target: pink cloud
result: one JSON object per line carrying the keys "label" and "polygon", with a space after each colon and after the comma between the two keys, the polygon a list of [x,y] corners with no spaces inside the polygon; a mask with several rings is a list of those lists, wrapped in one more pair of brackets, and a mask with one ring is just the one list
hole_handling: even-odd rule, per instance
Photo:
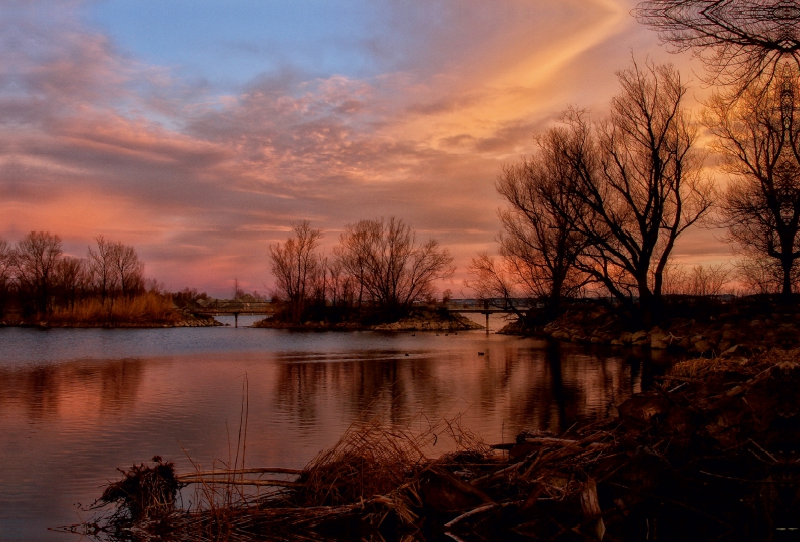
{"label": "pink cloud", "polygon": [[[288,222],[305,217],[326,231],[326,250],[330,250],[344,224],[363,218],[396,214],[427,235],[435,236],[455,253],[461,279],[470,256],[480,249],[491,249],[499,226],[495,211],[500,202],[492,186],[501,164],[533,149],[531,134],[545,126],[591,82],[594,93],[605,98],[615,91],[613,69],[626,66],[628,51],[623,50],[619,62],[598,68],[597,48],[620,48],[619,28],[636,29],[604,3],[572,0],[561,3],[503,0],[499,3],[442,1],[420,10],[418,2],[397,1],[390,14],[409,34],[397,44],[405,56],[392,62],[399,70],[359,81],[342,76],[310,79],[291,69],[257,78],[245,88],[219,97],[201,85],[179,80],[168,70],[142,63],[120,52],[108,37],[80,25],[71,13],[80,2],[65,3],[67,9],[41,20],[41,4],[16,2],[11,17],[0,23],[0,43],[9,54],[0,58],[0,235],[13,241],[30,229],[49,229],[62,235],[77,254],[99,233],[136,246],[147,263],[147,272],[175,288],[191,285],[226,294],[228,280],[238,277],[247,289],[263,289],[271,280],[267,273],[266,246],[285,238]],[[379,54],[394,55],[386,43],[373,45]],[[547,52],[562,45],[571,52],[554,56]],[[546,69],[529,73],[546,60]],[[447,25],[428,24],[426,16]]]}

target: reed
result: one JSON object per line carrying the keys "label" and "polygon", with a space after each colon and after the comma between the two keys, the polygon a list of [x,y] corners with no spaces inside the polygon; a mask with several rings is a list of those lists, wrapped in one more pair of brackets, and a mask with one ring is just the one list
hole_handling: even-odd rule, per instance
{"label": "reed", "polygon": [[170,298],[154,292],[148,292],[129,298],[108,299],[104,302],[96,298],[82,300],[76,303],[73,307],[56,309],[48,318],[48,323],[55,326],[74,325],[100,326],[105,325],[120,326],[171,325],[182,319],[181,315],[174,307]]}

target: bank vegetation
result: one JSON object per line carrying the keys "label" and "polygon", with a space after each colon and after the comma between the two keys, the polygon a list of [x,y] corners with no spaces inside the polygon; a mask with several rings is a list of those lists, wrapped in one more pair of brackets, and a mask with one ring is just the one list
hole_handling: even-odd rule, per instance
{"label": "bank vegetation", "polygon": [[185,318],[174,306],[171,295],[160,289],[155,281],[144,279],[144,265],[134,247],[110,240],[101,235],[96,238],[94,246],[89,246],[85,257],[77,257],[65,254],[61,239],[58,235],[42,231],[32,231],[13,247],[0,239],[0,314],[6,323],[58,326],[151,326],[174,325]]}

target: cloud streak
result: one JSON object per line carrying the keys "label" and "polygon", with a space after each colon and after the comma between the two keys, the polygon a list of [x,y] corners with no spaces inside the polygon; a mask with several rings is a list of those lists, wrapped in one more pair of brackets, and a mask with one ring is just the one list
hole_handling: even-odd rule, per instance
{"label": "cloud streak", "polygon": [[[208,81],[182,79],[174,69],[144,63],[105,34],[80,21],[81,2],[69,2],[44,20],[37,2],[13,2],[1,8],[0,43],[9,54],[0,59],[0,236],[15,241],[30,229],[48,229],[64,236],[68,250],[80,256],[96,234],[136,245],[148,265],[147,272],[176,289],[190,284],[222,295],[236,276],[250,289],[268,287],[267,246],[284,238],[291,221],[306,218],[325,230],[328,250],[344,224],[364,218],[395,214],[451,248],[462,271],[476,250],[490,249],[499,226],[495,212],[499,202],[492,184],[501,164],[533,149],[531,134],[549,124],[557,112],[586,96],[586,84],[593,84],[592,99],[601,104],[616,91],[613,69],[625,67],[631,44],[623,35],[644,39],[621,0],[503,1],[493,2],[438,0],[421,8],[418,2],[385,0],[380,24],[394,32],[360,41],[362,52],[379,71],[363,77],[338,74],[311,77],[303,66],[285,66],[222,92]],[[590,57],[605,47],[619,54],[601,70]]]}

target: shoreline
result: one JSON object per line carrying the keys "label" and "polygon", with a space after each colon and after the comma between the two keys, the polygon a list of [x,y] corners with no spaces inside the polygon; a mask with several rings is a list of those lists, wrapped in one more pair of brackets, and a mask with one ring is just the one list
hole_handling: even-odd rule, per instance
{"label": "shoreline", "polygon": [[570,308],[554,320],[542,326],[534,328],[525,328],[519,321],[509,324],[497,332],[503,334],[545,338],[552,341],[665,351],[697,357],[716,357],[725,354],[750,355],[776,348],[788,349],[800,346],[800,313],[794,306],[779,306],[767,304],[753,307],[732,305],[716,306],[713,311],[700,306],[695,312],[684,310],[684,314],[664,319],[661,324],[649,328],[625,321],[608,308],[600,305],[589,305]]}
{"label": "shoreline", "polygon": [[485,329],[482,325],[478,324],[459,314],[450,314],[446,317],[433,311],[422,311],[418,313],[414,313],[395,322],[376,324],[364,324],[357,322],[329,322],[323,321],[315,322],[295,323],[265,319],[254,323],[251,327],[262,328],[319,331],[373,331],[428,332],[452,332]]}
{"label": "shoreline", "polygon": [[226,325],[211,317],[199,317],[191,314],[187,315],[183,314],[181,319],[171,322],[84,322],[80,321],[74,322],[57,321],[53,322],[46,320],[33,321],[0,319],[0,327],[14,327],[48,329],[54,328],[67,329],[117,329],[121,328],[140,329],[151,329],[185,327],[218,327]]}

